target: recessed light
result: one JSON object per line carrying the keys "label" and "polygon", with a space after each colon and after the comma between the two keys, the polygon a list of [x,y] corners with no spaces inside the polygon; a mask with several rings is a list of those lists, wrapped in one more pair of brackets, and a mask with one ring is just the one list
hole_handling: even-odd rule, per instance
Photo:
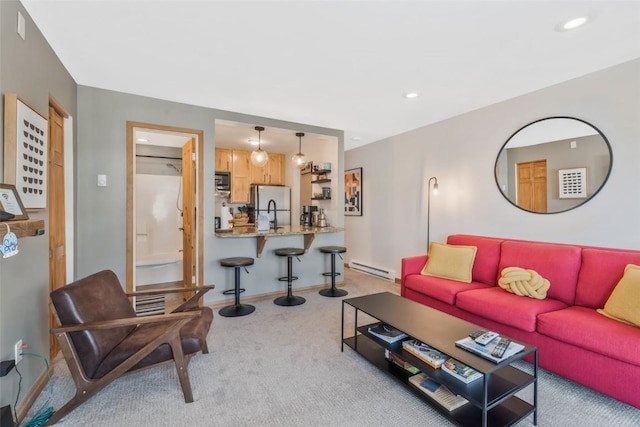
{"label": "recessed light", "polygon": [[354,141],[360,141],[361,139],[361,137],[359,136],[355,136],[351,137],[351,140]]}
{"label": "recessed light", "polygon": [[148,139],[144,138],[137,138],[137,141],[140,142],[148,142]]}
{"label": "recessed light", "polygon": [[407,92],[403,94],[403,97],[409,99],[415,98],[419,96],[420,95],[416,92]]}
{"label": "recessed light", "polygon": [[556,27],[556,31],[569,31],[580,27],[586,24],[589,20],[587,16],[580,16],[582,17],[573,18],[569,20],[559,23]]}
{"label": "recessed light", "polygon": [[249,138],[248,143],[253,146],[258,146],[259,142],[259,141],[254,139],[250,139]]}

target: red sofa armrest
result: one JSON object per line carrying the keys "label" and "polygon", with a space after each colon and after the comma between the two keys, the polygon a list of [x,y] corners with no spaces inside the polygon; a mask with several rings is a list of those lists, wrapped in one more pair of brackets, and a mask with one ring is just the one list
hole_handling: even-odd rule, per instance
{"label": "red sofa armrest", "polygon": [[417,256],[402,258],[401,263],[401,286],[404,286],[406,276],[413,274],[420,274],[427,260],[428,256],[426,255]]}

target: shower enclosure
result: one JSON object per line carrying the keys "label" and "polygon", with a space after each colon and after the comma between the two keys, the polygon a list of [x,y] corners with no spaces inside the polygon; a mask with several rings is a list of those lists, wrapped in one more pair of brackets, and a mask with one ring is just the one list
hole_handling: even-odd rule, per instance
{"label": "shower enclosure", "polygon": [[169,163],[154,161],[147,161],[145,166],[139,168],[148,173],[137,173],[135,185],[136,209],[136,255],[135,274],[137,286],[143,285],[182,281],[183,277],[182,253],[182,218],[181,214],[182,198],[182,184],[181,169],[179,164]]}

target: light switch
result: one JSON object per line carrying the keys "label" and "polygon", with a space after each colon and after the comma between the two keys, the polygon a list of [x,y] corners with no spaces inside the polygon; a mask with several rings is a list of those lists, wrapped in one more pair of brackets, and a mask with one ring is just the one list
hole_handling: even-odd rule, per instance
{"label": "light switch", "polygon": [[570,147],[571,149],[575,149],[577,146],[577,141],[573,140],[575,141],[571,141],[570,143]]}
{"label": "light switch", "polygon": [[107,175],[103,174],[99,174],[98,176],[97,174],[97,186],[100,187],[106,187],[107,185]]}

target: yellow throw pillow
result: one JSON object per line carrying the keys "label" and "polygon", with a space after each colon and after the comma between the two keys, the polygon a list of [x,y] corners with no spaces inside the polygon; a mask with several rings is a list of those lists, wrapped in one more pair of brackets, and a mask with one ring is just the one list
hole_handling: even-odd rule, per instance
{"label": "yellow throw pillow", "polygon": [[478,247],[472,246],[450,245],[432,242],[429,249],[428,259],[421,273],[421,274],[469,283],[472,281],[472,270],[477,248]]}
{"label": "yellow throw pillow", "polygon": [[597,311],[606,316],[635,326],[640,327],[640,266],[631,264],[628,264],[625,268],[624,274],[622,278],[616,286],[605,304],[604,309],[598,309]]}

